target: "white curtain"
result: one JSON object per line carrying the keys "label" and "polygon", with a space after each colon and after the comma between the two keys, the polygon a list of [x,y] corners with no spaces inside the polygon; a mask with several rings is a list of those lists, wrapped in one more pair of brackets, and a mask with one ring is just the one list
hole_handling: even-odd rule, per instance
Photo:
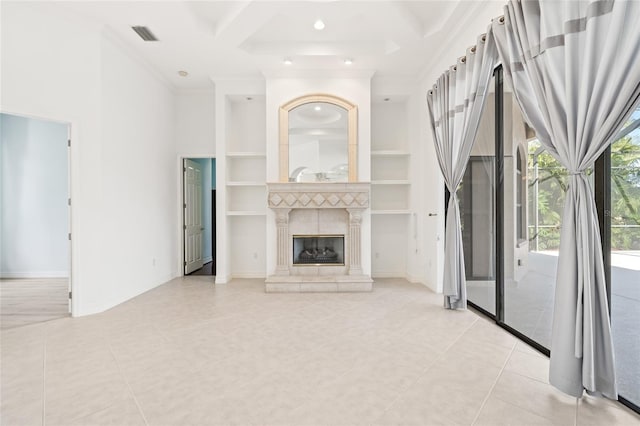
{"label": "white curtain", "polygon": [[550,383],[568,394],[579,397],[584,389],[593,394],[617,398],[614,356],[604,274],[600,236],[593,193],[586,171],[611,142],[616,133],[632,113],[640,95],[640,2],[604,0],[596,1],[512,1],[506,5],[504,19],[495,19],[492,24],[492,31],[504,69],[505,78],[510,81],[517,100],[528,122],[533,126],[541,143],[569,172],[569,182],[562,222],[551,345]]}
{"label": "white curtain", "polygon": [[444,285],[444,306],[449,309],[465,309],[467,305],[464,261],[460,217],[456,191],[463,177],[480,120],[482,110],[484,106],[489,82],[496,62],[497,54],[493,39],[484,35],[479,37],[476,46],[467,49],[466,55],[458,60],[457,64],[440,76],[436,84],[427,96],[427,101],[432,127],[437,158],[447,187],[451,194],[448,206],[445,231]]}

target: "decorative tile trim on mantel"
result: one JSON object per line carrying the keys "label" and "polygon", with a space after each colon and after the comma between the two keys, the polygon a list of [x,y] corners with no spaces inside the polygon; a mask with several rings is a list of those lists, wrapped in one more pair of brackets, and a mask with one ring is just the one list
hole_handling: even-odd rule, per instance
{"label": "decorative tile trim on mantel", "polygon": [[370,182],[352,182],[350,183],[267,183],[268,193],[268,207],[274,209],[300,209],[309,208],[313,209],[322,208],[356,208],[365,209],[369,207]]}

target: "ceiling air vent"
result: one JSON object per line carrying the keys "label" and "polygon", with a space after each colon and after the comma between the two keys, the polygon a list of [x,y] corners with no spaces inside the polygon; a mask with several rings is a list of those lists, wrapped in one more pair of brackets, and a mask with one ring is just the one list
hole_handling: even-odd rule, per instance
{"label": "ceiling air vent", "polygon": [[147,27],[143,26],[132,26],[131,28],[145,41],[158,41],[158,40],[154,35]]}

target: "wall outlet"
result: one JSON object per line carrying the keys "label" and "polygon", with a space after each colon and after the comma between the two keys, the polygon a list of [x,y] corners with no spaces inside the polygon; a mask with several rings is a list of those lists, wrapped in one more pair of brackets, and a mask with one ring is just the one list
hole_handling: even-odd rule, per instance
{"label": "wall outlet", "polygon": [[257,252],[254,252],[253,254],[253,258],[256,259],[258,258],[258,256]]}
{"label": "wall outlet", "polygon": [[156,266],[156,259],[154,258],[152,258],[152,266]]}

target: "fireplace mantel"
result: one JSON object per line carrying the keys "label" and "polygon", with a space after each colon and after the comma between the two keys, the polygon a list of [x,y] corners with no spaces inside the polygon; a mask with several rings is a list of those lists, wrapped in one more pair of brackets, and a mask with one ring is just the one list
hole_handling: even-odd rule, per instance
{"label": "fireplace mantel", "polygon": [[[268,207],[274,211],[277,229],[277,261],[275,274],[267,278],[265,288],[267,292],[293,292],[316,291],[329,292],[372,291],[372,277],[363,274],[361,262],[361,228],[363,212],[369,208],[370,182],[333,183],[321,182],[319,183],[267,183],[268,193]],[[299,209],[304,210],[314,210],[341,209],[348,213],[337,223],[346,230],[346,261],[343,273],[332,273],[330,269],[317,268],[317,273],[312,273],[308,267],[302,270],[292,264],[291,247],[292,236],[289,225],[291,212]]]}
{"label": "fireplace mantel", "polygon": [[268,207],[272,209],[289,208],[354,208],[365,209],[369,207],[370,183],[366,182],[348,183],[330,183],[267,183],[268,193]]}

